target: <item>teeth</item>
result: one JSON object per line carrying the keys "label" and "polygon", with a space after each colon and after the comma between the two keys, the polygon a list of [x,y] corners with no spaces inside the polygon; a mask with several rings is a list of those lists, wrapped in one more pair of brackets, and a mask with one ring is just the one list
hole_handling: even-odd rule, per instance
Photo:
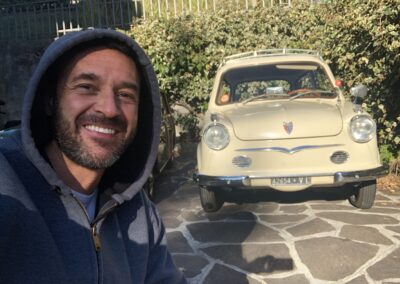
{"label": "teeth", "polygon": [[85,128],[91,131],[93,131],[106,134],[114,134],[115,132],[115,130],[106,128],[99,127],[99,126],[92,125],[88,125],[86,126],[85,127]]}

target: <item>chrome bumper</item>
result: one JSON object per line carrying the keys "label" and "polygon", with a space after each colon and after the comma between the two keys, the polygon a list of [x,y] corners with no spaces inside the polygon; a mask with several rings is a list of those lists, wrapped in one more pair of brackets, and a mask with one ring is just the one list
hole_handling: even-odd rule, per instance
{"label": "chrome bumper", "polygon": [[[304,174],[300,176],[308,176],[312,177],[321,176],[334,176],[334,184],[341,184],[359,182],[364,181],[373,180],[381,176],[388,174],[388,167],[384,166],[381,166],[376,168],[365,170],[355,171],[349,172],[323,173],[304,175]],[[235,187],[243,187],[250,186],[250,179],[271,179],[277,177],[283,177],[281,176],[268,176],[262,177],[240,176],[209,176],[196,173],[193,176],[194,181],[195,181],[201,186],[218,187],[216,186]]]}
{"label": "chrome bumper", "polygon": [[337,183],[347,183],[365,181],[369,180],[373,180],[377,178],[388,174],[389,171],[387,166],[382,166],[372,169],[349,172],[338,172],[334,174],[334,182]]}

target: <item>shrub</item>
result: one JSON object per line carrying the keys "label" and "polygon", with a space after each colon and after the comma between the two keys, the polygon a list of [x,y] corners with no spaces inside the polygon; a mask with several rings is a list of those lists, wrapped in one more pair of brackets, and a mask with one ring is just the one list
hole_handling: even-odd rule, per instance
{"label": "shrub", "polygon": [[299,48],[319,50],[334,72],[345,83],[344,90],[347,95],[350,87],[362,83],[368,86],[370,90],[369,95],[365,102],[365,107],[376,119],[378,126],[378,137],[381,145],[388,145],[386,150],[396,156],[400,148],[400,114],[400,41],[399,37],[400,23],[400,0],[354,1],[338,0],[331,4],[319,5],[298,4],[290,8],[275,7],[269,8],[256,7],[250,10],[237,10],[233,8],[191,16],[167,19],[147,20],[133,27],[129,33],[144,47],[153,62],[160,83],[161,91],[167,94],[172,102],[178,101],[187,103],[198,112],[203,112],[207,107],[207,101],[212,88],[213,80],[219,64],[225,56],[250,50],[274,48]]}

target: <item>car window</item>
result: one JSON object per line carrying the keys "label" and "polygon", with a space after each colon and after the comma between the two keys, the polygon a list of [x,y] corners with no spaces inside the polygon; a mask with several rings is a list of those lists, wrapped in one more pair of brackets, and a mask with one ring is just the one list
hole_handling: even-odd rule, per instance
{"label": "car window", "polygon": [[220,105],[241,102],[247,102],[257,100],[265,100],[288,99],[294,96],[304,98],[333,98],[337,96],[335,89],[325,72],[323,67],[314,62],[306,63],[292,63],[260,65],[254,66],[237,68],[226,71],[222,76],[221,83],[218,92],[216,103]]}
{"label": "car window", "polygon": [[253,97],[264,95],[271,95],[270,98],[277,98],[281,96],[285,96],[289,90],[290,86],[289,82],[282,80],[261,80],[259,81],[252,81],[240,83],[236,86],[233,98],[234,98],[234,101],[243,101]]}
{"label": "car window", "polygon": [[230,102],[231,100],[231,95],[230,86],[227,82],[223,80],[221,85],[219,94],[218,98],[219,100],[219,104],[226,104]]}
{"label": "car window", "polygon": [[328,90],[333,87],[332,86],[328,78],[325,74],[321,68],[307,72],[299,78],[298,82],[298,86],[295,88],[302,88],[317,89]]}

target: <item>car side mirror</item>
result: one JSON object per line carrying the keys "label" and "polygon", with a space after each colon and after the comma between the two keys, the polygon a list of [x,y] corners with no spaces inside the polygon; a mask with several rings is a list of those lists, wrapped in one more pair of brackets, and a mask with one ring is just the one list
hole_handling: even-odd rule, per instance
{"label": "car side mirror", "polygon": [[356,98],[364,98],[367,94],[368,90],[366,86],[361,84],[351,88],[351,95],[355,97]]}
{"label": "car side mirror", "polygon": [[351,94],[354,98],[353,105],[354,103],[354,111],[357,112],[361,112],[361,106],[363,102],[363,98],[367,95],[368,89],[365,85],[363,85],[361,84],[351,88],[350,92]]}

